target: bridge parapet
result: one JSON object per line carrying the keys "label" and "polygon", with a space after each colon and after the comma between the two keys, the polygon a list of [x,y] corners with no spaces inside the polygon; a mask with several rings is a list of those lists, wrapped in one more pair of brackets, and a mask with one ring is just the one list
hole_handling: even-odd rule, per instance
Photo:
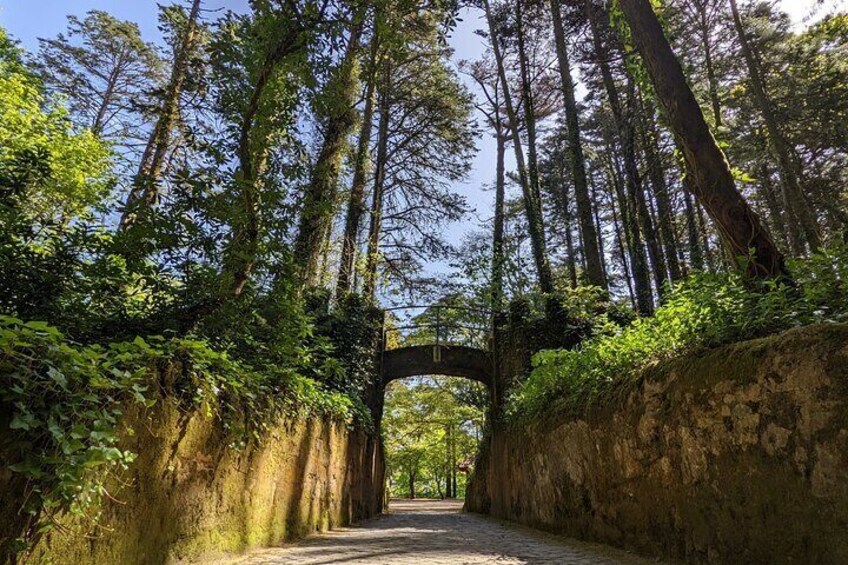
{"label": "bridge parapet", "polygon": [[385,314],[383,327],[384,345],[387,350],[426,344],[470,347],[490,351],[492,347],[492,312],[487,309],[470,306],[458,306],[446,304],[434,304],[393,307],[385,309]]}

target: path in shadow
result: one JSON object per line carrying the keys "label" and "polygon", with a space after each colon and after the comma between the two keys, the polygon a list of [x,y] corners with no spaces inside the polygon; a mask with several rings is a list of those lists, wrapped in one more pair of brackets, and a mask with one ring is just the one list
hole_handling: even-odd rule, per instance
{"label": "path in shadow", "polygon": [[394,500],[388,514],[353,527],[310,538],[298,544],[255,552],[245,556],[215,562],[220,564],[241,565],[299,565],[362,564],[411,565],[457,564],[473,565],[496,562],[500,565],[548,563],[553,564],[606,564],[643,565],[651,562],[605,546],[580,542],[501,522],[473,514],[461,513],[461,501],[422,501]]}

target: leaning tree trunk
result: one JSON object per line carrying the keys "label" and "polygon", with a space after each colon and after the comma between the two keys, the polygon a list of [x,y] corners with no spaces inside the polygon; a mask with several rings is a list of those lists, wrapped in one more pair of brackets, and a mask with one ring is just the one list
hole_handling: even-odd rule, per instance
{"label": "leaning tree trunk", "polygon": [[337,296],[340,297],[351,290],[351,284],[353,277],[356,253],[356,247],[362,218],[366,211],[365,201],[365,190],[369,164],[369,153],[373,123],[373,114],[376,80],[376,70],[379,47],[376,25],[371,42],[371,49],[368,75],[365,93],[365,105],[363,110],[362,121],[354,164],[354,170],[347,210],[337,285]]}
{"label": "leaning tree trunk", "polygon": [[361,18],[356,16],[351,28],[347,49],[338,70],[338,75],[328,82],[325,94],[330,100],[331,111],[328,117],[323,144],[312,170],[310,181],[306,190],[298,233],[294,245],[293,255],[301,286],[315,285],[319,270],[321,254],[326,234],[330,228],[336,209],[337,190],[347,139],[356,122],[355,98],[356,94],[356,58],[363,26]]}
{"label": "leaning tree trunk", "polygon": [[666,113],[672,129],[682,142],[685,158],[692,172],[696,196],[703,204],[716,226],[729,253],[751,278],[769,278],[790,279],[784,258],[757,216],[737,190],[729,164],[710,131],[700,107],[687,82],[681,66],[665,36],[660,23],[648,0],[620,0],[619,5],[631,30],[633,41],[642,57],[658,98]]}
{"label": "leaning tree trunk", "polygon": [[577,213],[584,244],[583,252],[586,263],[586,273],[589,284],[606,289],[606,283],[598,236],[592,216],[592,209],[581,136],[574,84],[571,74],[571,67],[559,4],[559,0],[551,0],[550,3],[553,20],[553,26],[563,94],[567,133],[569,142],[571,172],[574,183]]}
{"label": "leaning tree trunk", "polygon": [[183,39],[179,46],[175,48],[172,70],[155,126],[150,134],[120,220],[119,229],[124,231],[131,226],[140,211],[139,208],[149,208],[155,204],[159,196],[159,184],[167,153],[170,147],[174,127],[179,118],[180,108],[180,99],[187,76],[189,62],[195,49],[201,0],[193,0],[187,21]]}
{"label": "leaning tree trunk", "polygon": [[522,189],[525,211],[527,218],[532,250],[540,288],[543,293],[554,293],[553,276],[547,255],[544,227],[541,215],[541,206],[528,178],[528,171],[525,160],[517,118],[504,66],[503,56],[501,51],[496,26],[491,11],[489,0],[484,0],[484,6],[493,50],[504,97],[504,101],[512,137],[520,185]]}

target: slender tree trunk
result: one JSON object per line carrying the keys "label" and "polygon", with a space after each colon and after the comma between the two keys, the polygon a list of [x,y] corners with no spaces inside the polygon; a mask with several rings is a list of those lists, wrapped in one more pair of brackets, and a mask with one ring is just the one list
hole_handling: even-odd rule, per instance
{"label": "slender tree trunk", "polygon": [[451,478],[451,426],[447,424],[445,437],[446,441],[446,466],[445,470],[446,488],[446,498],[453,498]]}
{"label": "slender tree trunk", "polygon": [[338,185],[347,139],[356,122],[356,113],[354,102],[357,90],[356,69],[356,58],[363,26],[362,17],[358,14],[351,25],[348,43],[344,57],[337,71],[338,75],[329,81],[326,94],[332,99],[332,108],[328,117],[323,143],[311,174],[311,178],[306,190],[297,238],[294,243],[293,255],[302,286],[316,285],[324,237],[335,215]]}
{"label": "slender tree trunk", "polygon": [[625,118],[617,87],[614,80],[609,62],[610,53],[601,33],[609,28],[605,12],[598,13],[592,0],[586,0],[587,19],[589,20],[594,46],[594,54],[601,73],[603,82],[618,134],[624,163],[627,193],[620,190],[621,186],[617,185],[617,193],[622,207],[622,219],[625,227],[633,272],[638,311],[644,315],[650,315],[654,310],[653,296],[650,286],[648,270],[639,228],[641,216],[639,212],[638,196],[641,191],[635,148],[635,136],[632,124]]}
{"label": "slender tree trunk", "polygon": [[115,96],[114,92],[121,74],[121,68],[126,54],[122,52],[118,59],[115,63],[108,77],[98,110],[91,124],[90,129],[94,136],[100,136],[103,132],[106,122],[106,115],[109,108],[114,101]]}
{"label": "slender tree trunk", "polygon": [[663,243],[668,270],[672,283],[680,280],[682,276],[680,265],[678,261],[677,238],[674,217],[664,170],[662,165],[659,147],[658,132],[653,124],[654,110],[651,104],[643,105],[642,138],[650,178],[657,207],[659,228]]}
{"label": "slender tree trunk", "polygon": [[741,50],[749,72],[749,80],[754,100],[759,108],[765,122],[771,148],[776,158],[784,187],[792,211],[796,214],[807,243],[814,252],[822,247],[817,218],[808,203],[801,186],[793,149],[781,130],[765,85],[761,70],[748,40],[738,8],[736,0],[729,0],[735,28],[739,38]]}
{"label": "slender tree trunk", "polygon": [[366,80],[365,103],[354,165],[354,170],[346,217],[337,287],[337,297],[341,297],[346,293],[351,291],[351,282],[354,273],[357,243],[362,218],[367,209],[364,202],[366,182],[369,165],[369,153],[373,124],[374,102],[376,83],[376,71],[379,43],[376,26],[372,37],[368,76]]}
{"label": "slender tree trunk", "polygon": [[709,97],[711,103],[715,127],[718,128],[722,126],[721,106],[718,91],[718,82],[713,59],[712,44],[710,36],[711,28],[708,20],[707,5],[710,0],[697,0],[694,2],[698,15],[698,31],[701,39],[704,52],[705,64],[707,76]]}
{"label": "slender tree trunk", "polygon": [[566,243],[566,266],[568,271],[570,288],[575,289],[578,285],[578,280],[576,263],[577,257],[572,230],[572,221],[570,197],[568,188],[565,184],[566,173],[565,172],[565,164],[558,153],[555,164],[556,168],[556,181],[559,185],[552,192],[560,197],[555,201],[561,213],[562,219],[563,230]]}
{"label": "slender tree trunk", "polygon": [[593,182],[590,186],[591,188],[591,200],[593,204],[592,208],[595,231],[597,235],[597,245],[601,261],[601,267],[605,281],[608,281],[608,269],[605,252],[601,220],[600,217],[600,202],[597,193],[596,187]]}
{"label": "slender tree trunk", "polygon": [[[571,206],[567,187],[563,186],[559,191],[564,223],[567,255],[566,260],[569,276],[569,280],[571,288],[577,288],[578,282],[576,264],[576,251],[573,239],[572,226]],[[560,178],[564,178],[564,175],[560,174]]]}
{"label": "slender tree trunk", "polygon": [[608,152],[608,165],[613,182],[616,197],[618,201],[629,255],[637,310],[640,314],[649,315],[653,312],[654,305],[650,282],[650,273],[648,267],[648,263],[644,248],[634,216],[634,212],[627,197],[621,175],[619,171],[613,154]]}
{"label": "slender tree trunk", "polygon": [[584,243],[583,252],[586,263],[586,278],[590,285],[606,288],[606,283],[598,236],[592,216],[592,209],[585,163],[574,84],[571,74],[571,67],[559,4],[560,0],[550,0],[556,48],[560,72],[570,156],[570,165],[575,191],[575,198],[579,223]]}
{"label": "slender tree trunk", "polygon": [[620,0],[619,5],[631,29],[633,40],[643,59],[659,100],[667,114],[671,128],[682,141],[686,160],[692,171],[696,196],[704,205],[720,232],[724,243],[734,258],[746,258],[739,266],[744,266],[749,277],[790,279],[784,259],[758,218],[738,192],[728,162],[709,130],[700,107],[687,83],[681,67],[665,36],[660,23],[648,0]]}
{"label": "slender tree trunk", "polygon": [[613,202],[611,206],[615,239],[621,259],[625,281],[626,283],[631,304],[634,309],[637,309],[636,297],[634,291],[626,250],[622,235],[622,230],[620,224],[615,202]]}
{"label": "slender tree trunk", "polygon": [[369,301],[374,302],[376,289],[380,234],[382,227],[382,214],[385,173],[387,164],[389,127],[390,115],[391,65],[387,62],[384,66],[380,92],[380,118],[378,128],[378,137],[373,186],[371,211],[367,246],[366,269],[364,280],[363,294]]}
{"label": "slender tree trunk", "polygon": [[[759,166],[760,185],[759,183],[760,192],[766,204],[773,231],[776,235],[779,241],[785,246],[789,245],[787,234],[786,226],[773,183],[767,165],[763,163]],[[793,252],[797,254],[803,254],[803,248],[800,241],[795,242],[798,247],[793,247]]]}
{"label": "slender tree trunk", "polygon": [[[705,266],[704,259],[704,254],[701,245],[700,237],[694,204],[691,195],[694,191],[690,188],[683,190],[685,209],[687,234],[690,262],[693,268],[699,271],[703,271]],[[684,179],[684,183],[690,182],[688,176]]]}
{"label": "slender tree trunk", "polygon": [[632,202],[642,235],[647,247],[649,261],[658,293],[663,294],[667,277],[667,273],[665,261],[658,239],[658,235],[646,200],[645,189],[641,181],[636,160],[636,118],[637,114],[635,85],[628,73],[627,92],[627,110],[626,115],[622,116],[626,141],[625,162],[629,161],[632,154],[632,163],[625,168],[631,170],[632,182],[628,181],[629,195]]}
{"label": "slender tree trunk", "polygon": [[457,467],[456,434],[453,430],[452,432],[451,439],[451,465],[450,476],[452,483],[451,490],[454,498],[458,498],[457,487]]}
{"label": "slender tree trunk", "polygon": [[526,165],[516,113],[507,79],[497,31],[491,11],[489,0],[484,0],[484,4],[492,46],[498,69],[499,78],[501,83],[508,120],[512,136],[520,184],[522,189],[525,211],[527,218],[532,250],[540,288],[543,293],[554,293],[553,277],[547,255],[544,227],[541,215],[541,205],[528,177],[528,170]]}
{"label": "slender tree trunk", "polygon": [[494,217],[493,240],[492,275],[492,310],[499,313],[503,309],[504,295],[504,234],[505,220],[504,216],[505,196],[505,163],[506,141],[505,134],[498,123],[496,130],[497,151],[496,156],[495,206]]}
{"label": "slender tree trunk", "polygon": [[148,208],[155,204],[159,195],[159,184],[167,154],[171,146],[171,138],[180,113],[180,100],[187,75],[189,64],[197,42],[197,31],[201,0],[193,0],[182,39],[179,45],[175,46],[173,66],[156,123],[149,137],[137,172],[122,213],[119,229],[125,230],[132,224],[138,212],[137,207],[142,206]]}
{"label": "slender tree trunk", "polygon": [[416,480],[416,472],[410,472],[408,477],[409,485],[410,498],[415,500],[416,496],[415,484]]}

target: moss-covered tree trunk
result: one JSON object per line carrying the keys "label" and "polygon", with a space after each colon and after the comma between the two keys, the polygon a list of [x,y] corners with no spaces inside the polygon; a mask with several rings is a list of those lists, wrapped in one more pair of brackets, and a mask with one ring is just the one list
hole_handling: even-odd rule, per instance
{"label": "moss-covered tree trunk", "polygon": [[357,92],[357,57],[363,25],[361,10],[351,24],[347,47],[342,61],[327,85],[323,95],[328,111],[323,142],[312,170],[310,179],[305,192],[298,232],[294,245],[293,254],[301,285],[308,286],[316,284],[323,247],[336,211],[338,186],[347,139],[356,123],[355,99]]}
{"label": "moss-covered tree trunk", "polygon": [[384,185],[388,154],[388,143],[391,107],[390,96],[392,81],[392,65],[387,61],[382,70],[379,92],[379,109],[380,115],[378,129],[378,136],[374,175],[366,256],[366,265],[363,289],[363,295],[373,302],[375,298],[377,279],[378,262],[380,250],[380,238],[382,227],[382,214]]}
{"label": "moss-covered tree trunk", "polygon": [[336,292],[338,297],[352,290],[351,285],[354,273],[357,244],[362,218],[367,210],[365,203],[365,190],[370,161],[369,155],[373,122],[377,59],[379,51],[379,40],[376,26],[371,41],[368,72],[364,97],[365,101],[354,163],[354,172],[348,200]]}
{"label": "moss-covered tree trunk", "polygon": [[159,195],[159,184],[167,154],[170,148],[174,128],[178,122],[180,111],[180,100],[187,77],[189,64],[196,48],[198,37],[198,23],[201,0],[193,0],[180,43],[175,47],[172,68],[155,124],[148,139],[120,219],[119,229],[125,230],[133,223],[139,213],[155,204]]}
{"label": "moss-covered tree trunk", "polygon": [[297,22],[290,22],[291,26],[278,41],[270,46],[256,75],[255,82],[243,114],[239,130],[237,149],[238,166],[234,178],[235,204],[231,227],[231,239],[224,252],[222,280],[222,297],[237,297],[241,295],[255,268],[258,254],[261,222],[259,204],[259,182],[268,154],[267,140],[258,138],[254,130],[257,118],[264,103],[265,91],[281,62],[304,47],[302,28]]}

